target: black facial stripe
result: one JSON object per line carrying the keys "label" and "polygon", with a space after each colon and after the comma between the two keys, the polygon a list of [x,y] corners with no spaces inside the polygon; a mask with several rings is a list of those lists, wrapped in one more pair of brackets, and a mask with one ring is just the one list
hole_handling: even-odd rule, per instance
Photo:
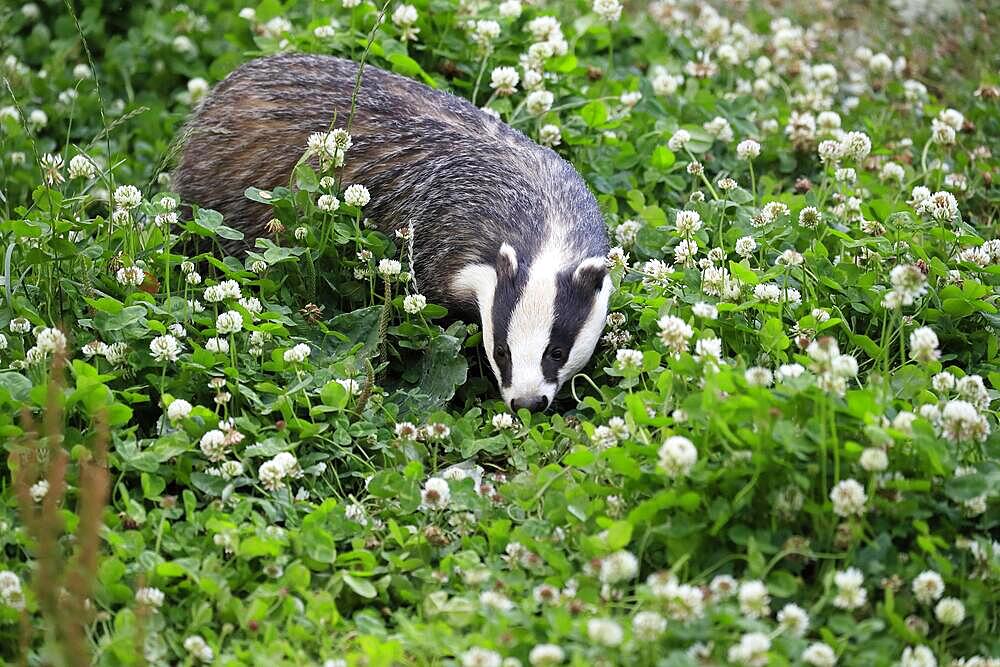
{"label": "black facial stripe", "polygon": [[573,282],[573,270],[569,269],[560,272],[557,277],[557,289],[554,310],[554,319],[549,338],[549,345],[559,347],[564,351],[561,361],[552,360],[548,354],[543,355],[542,364],[543,374],[547,382],[558,383],[558,374],[568,359],[576,338],[591,312],[598,292],[582,288]]}
{"label": "black facial stripe", "polygon": [[[510,321],[515,307],[523,291],[525,280],[521,277],[527,275],[527,267],[520,267],[517,275],[512,279],[499,274],[497,285],[494,294],[491,317],[493,325],[493,340],[494,350],[500,347],[508,346],[508,336]],[[510,387],[512,380],[512,368],[511,359],[509,355],[502,359],[494,354],[493,358],[500,372],[500,379],[502,387]]]}

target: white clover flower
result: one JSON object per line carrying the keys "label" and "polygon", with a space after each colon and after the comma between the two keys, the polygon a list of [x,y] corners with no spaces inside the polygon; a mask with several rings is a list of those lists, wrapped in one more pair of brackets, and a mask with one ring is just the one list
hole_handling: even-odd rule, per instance
{"label": "white clover flower", "polygon": [[863,450],[859,461],[862,468],[869,472],[883,472],[888,466],[888,458],[886,453],[883,449],[875,447],[870,447]]}
{"label": "white clover flower", "polygon": [[46,126],[48,122],[48,116],[42,109],[34,109],[29,113],[28,120],[28,124],[37,128],[41,128]]}
{"label": "white clover flower", "polygon": [[327,212],[334,212],[340,207],[340,201],[334,195],[324,194],[317,199],[317,208],[322,211]]}
{"label": "white clover flower", "polygon": [[61,330],[53,327],[47,327],[39,331],[36,337],[36,345],[38,349],[45,353],[59,353],[65,351],[67,343],[66,337]]}
{"label": "white clover flower", "polygon": [[684,84],[684,76],[670,73],[661,66],[657,66],[654,70],[650,83],[656,95],[663,97],[675,94],[680,85]]}
{"label": "white clover flower", "polygon": [[205,433],[200,440],[199,447],[208,459],[214,462],[222,461],[225,457],[228,445],[225,433],[217,429],[212,429]]}
{"label": "white clover flower", "polygon": [[830,493],[834,513],[841,517],[860,516],[864,511],[868,498],[862,485],[852,479],[845,479],[834,486]]}
{"label": "white clover flower", "polygon": [[698,232],[702,226],[702,221],[700,215],[696,211],[682,210],[677,213],[675,220],[675,226],[678,233],[683,236],[691,236]]}
{"label": "white clover flower", "polygon": [[841,128],[841,118],[836,112],[830,111],[823,111],[818,114],[816,118],[817,127],[821,130],[828,133],[833,133]]}
{"label": "white clover flower", "polygon": [[[263,305],[257,297],[243,297],[238,300],[239,304],[252,314],[260,314],[263,310]],[[234,310],[229,312],[235,312]]]}
{"label": "white clover flower", "polygon": [[738,144],[736,151],[739,158],[743,160],[752,160],[759,156],[761,151],[761,145],[756,141],[752,139],[746,139]]}
{"label": "white clover flower", "polygon": [[920,327],[912,332],[909,339],[910,350],[909,354],[910,358],[921,363],[927,363],[937,360],[940,356],[940,352],[938,349],[939,341],[934,331],[929,327]]}
{"label": "white clover flower", "polygon": [[682,436],[672,436],[667,438],[658,451],[659,467],[666,472],[669,477],[674,478],[688,475],[697,461],[697,450],[690,440]]}
{"label": "white clover flower", "polygon": [[858,363],[855,357],[851,355],[841,355],[832,361],[831,372],[836,376],[843,378],[855,377],[858,372]]}
{"label": "white clover flower", "polygon": [[473,647],[462,653],[460,657],[462,667],[501,667],[503,661],[499,653],[480,647]]}
{"label": "white clover flower", "polygon": [[729,662],[750,667],[762,667],[768,664],[768,652],[771,646],[771,639],[764,633],[748,633],[742,635],[739,643],[729,648],[727,655]]}
{"label": "white clover flower", "polygon": [[296,458],[290,452],[282,452],[260,465],[258,469],[258,477],[263,487],[270,491],[276,491],[283,487],[287,477],[299,477],[302,473]]}
{"label": "white clover flower", "polygon": [[215,328],[220,335],[226,335],[238,333],[243,327],[243,321],[241,313],[234,310],[230,310],[219,315],[216,320]]}
{"label": "white clover flower", "polygon": [[427,304],[426,298],[420,294],[411,294],[404,297],[403,304],[404,311],[410,314],[418,314],[424,310]]}
{"label": "white clover flower", "polygon": [[151,608],[156,609],[162,606],[165,598],[164,594],[160,589],[151,587],[144,587],[138,589],[135,594],[135,601],[140,605]]}
{"label": "white clover flower", "polygon": [[154,361],[162,363],[171,362],[176,362],[183,349],[183,347],[173,334],[166,334],[157,337],[152,340],[149,346],[151,356]]}
{"label": "white clover flower", "polygon": [[659,337],[664,346],[676,355],[680,354],[687,351],[689,341],[693,334],[692,328],[679,317],[667,315],[658,320],[658,325],[660,330]]}
{"label": "white clover flower", "polygon": [[754,619],[767,617],[770,613],[770,597],[766,585],[762,582],[758,580],[751,580],[743,583],[739,588],[738,597],[741,612],[748,617]]}
{"label": "white clover flower", "polygon": [[894,181],[900,184],[905,178],[905,169],[897,163],[890,161],[883,165],[880,171],[880,179],[886,181]]}
{"label": "white clover flower", "polygon": [[21,581],[15,573],[8,570],[0,571],[0,603],[4,604],[18,611],[23,610],[25,606],[25,598],[23,593]]}
{"label": "white clover flower", "polygon": [[800,364],[796,363],[784,364],[778,367],[775,372],[775,377],[776,381],[783,381],[800,377],[805,372],[805,368]]}
{"label": "white clover flower", "polygon": [[618,225],[614,231],[616,239],[624,246],[631,246],[635,241],[639,232],[642,228],[642,222],[632,219],[627,219]]}
{"label": "white clover flower", "polygon": [[560,646],[552,644],[540,644],[533,647],[529,654],[529,662],[534,667],[546,667],[561,664],[565,659],[565,652]]}
{"label": "white clover flower", "polygon": [[415,23],[418,19],[418,13],[414,5],[402,4],[397,6],[392,16],[392,22],[398,26],[406,26]]}
{"label": "white clover flower", "polygon": [[518,0],[506,0],[498,5],[498,12],[501,18],[510,19],[516,19],[522,14],[522,3]]}
{"label": "white clover flower", "polygon": [[795,637],[804,637],[810,625],[810,619],[808,613],[802,608],[795,604],[787,604],[778,612],[777,617],[778,622],[783,631]]}
{"label": "white clover flower", "polygon": [[628,109],[634,108],[642,98],[642,93],[638,91],[630,91],[621,93],[619,100],[624,107]]}
{"label": "white clover flower", "polygon": [[201,662],[206,663],[212,662],[214,658],[214,652],[200,635],[193,635],[186,638],[183,643],[184,648],[188,651],[191,656]]}
{"label": "white clover flower", "polygon": [[697,302],[692,308],[692,312],[695,316],[703,319],[714,320],[718,319],[718,310],[716,306],[712,304],[704,302]]}
{"label": "white clover flower", "polygon": [[412,422],[404,421],[396,424],[394,429],[396,437],[406,441],[416,441],[420,435],[420,431]]}
{"label": "white clover flower", "polygon": [[560,145],[562,140],[561,131],[557,125],[551,124],[544,124],[539,130],[539,143],[545,146],[553,147]]}
{"label": "white clover flower", "polygon": [[712,338],[703,338],[698,340],[695,345],[694,357],[698,361],[716,368],[722,362],[722,339],[714,337]]}
{"label": "white clover flower", "polygon": [[756,241],[750,236],[743,236],[738,239],[735,244],[735,253],[742,257],[747,258],[752,256],[757,247]]}
{"label": "white clover flower", "polygon": [[926,215],[938,222],[952,222],[958,218],[960,214],[957,201],[953,195],[945,191],[938,191],[920,200],[915,206],[916,211],[922,215]]}
{"label": "white clover flower", "polygon": [[500,66],[492,69],[490,87],[495,90],[498,95],[505,96],[511,95],[515,92],[520,81],[520,77],[517,71],[514,67],[506,66]]}
{"label": "white clover flower", "polygon": [[735,578],[730,575],[723,574],[715,576],[709,584],[709,590],[714,597],[720,600],[729,598],[738,591],[739,585]]}
{"label": "white clover flower", "polygon": [[836,654],[830,646],[821,642],[816,642],[809,645],[802,653],[802,661],[813,667],[835,667],[837,660]]}
{"label": "white clover flower", "polygon": [[479,598],[480,602],[483,606],[501,611],[508,611],[514,608],[514,603],[506,596],[501,593],[494,591],[484,591]]}
{"label": "white clover flower", "polygon": [[311,355],[311,349],[309,345],[305,343],[300,343],[287,350],[283,354],[283,360],[287,363],[302,363]]}
{"label": "white clover flower", "polygon": [[490,46],[501,34],[501,26],[497,21],[491,20],[477,20],[473,25],[473,29],[470,36],[473,42],[488,50]]}
{"label": "white clover flower", "polygon": [[492,418],[492,423],[493,427],[499,430],[508,430],[514,428],[514,420],[511,414],[505,412],[503,413],[499,413]]}
{"label": "white clover flower", "polygon": [[68,174],[71,179],[90,179],[95,177],[97,168],[93,161],[87,155],[79,154],[70,159]]}
{"label": "white clover flower", "polygon": [[614,22],[620,19],[622,11],[622,6],[619,0],[594,0],[593,5],[593,11],[604,20],[608,22]]}
{"label": "white clover flower", "polygon": [[905,648],[900,660],[900,667],[937,667],[937,661],[931,649],[926,646],[921,645],[914,647],[909,647]]}
{"label": "white clover flower", "polygon": [[205,344],[205,349],[213,353],[226,354],[230,351],[230,347],[229,343],[225,338],[217,337],[210,337]]}
{"label": "white clover flower", "polygon": [[587,631],[588,637],[593,643],[611,647],[618,646],[622,642],[624,635],[622,628],[618,623],[610,619],[590,619],[587,623]]}
{"label": "white clover flower", "polygon": [[364,185],[356,184],[352,184],[345,189],[344,196],[344,201],[349,205],[361,208],[367,205],[370,200],[370,194],[368,190]]}
{"label": "white clover flower", "polygon": [[810,206],[802,209],[799,214],[798,221],[800,226],[807,229],[814,229],[818,226],[822,219],[821,213],[817,208]]}
{"label": "white clover flower", "polygon": [[833,140],[823,140],[818,146],[817,151],[820,158],[823,163],[829,165],[836,165],[844,155],[844,149],[841,142]]}
{"label": "white clover flower", "polygon": [[747,383],[752,386],[769,387],[773,382],[773,374],[769,369],[762,367],[756,366],[745,370],[744,377]]}
{"label": "white clover flower", "polygon": [[853,131],[845,134],[841,139],[841,146],[844,157],[850,158],[859,161],[863,160],[867,157],[871,150],[871,140],[865,132]]}
{"label": "white clover flower", "polygon": [[934,611],[936,617],[943,625],[955,626],[959,625],[964,621],[966,614],[965,606],[961,601],[955,598],[943,598],[936,605]]}
{"label": "white clover flower", "polygon": [[990,427],[986,417],[979,414],[975,406],[965,400],[952,400],[947,402],[941,410],[940,417],[940,426],[942,435],[950,441],[954,443],[969,441],[984,441],[990,433]]}
{"label": "white clover flower", "polygon": [[734,137],[733,131],[729,121],[725,118],[717,115],[714,119],[703,124],[703,129],[709,134],[719,141],[726,143],[731,142]]}
{"label": "white clover flower", "polygon": [[191,39],[185,35],[177,35],[172,41],[172,46],[174,50],[180,54],[186,54],[188,55],[197,53],[197,47]]}
{"label": "white clover flower", "polygon": [[129,287],[136,287],[142,284],[145,280],[145,273],[142,268],[133,265],[133,266],[119,268],[116,274],[116,279],[121,285]]}
{"label": "white clover flower", "polygon": [[196,102],[202,98],[209,91],[209,84],[204,78],[196,77],[189,80],[186,85],[191,102]]}
{"label": "white clover flower", "polygon": [[632,349],[623,348],[616,351],[616,357],[615,366],[620,370],[626,371],[629,370],[640,370],[643,365],[643,352]]}
{"label": "white clover flower", "polygon": [[805,260],[803,255],[794,249],[790,248],[783,251],[781,255],[776,260],[775,265],[792,266],[799,266],[803,264]]}
{"label": "white clover flower", "polygon": [[955,129],[949,125],[934,118],[931,123],[931,138],[933,143],[945,146],[949,146],[955,144],[957,136]]}
{"label": "white clover flower", "polygon": [[113,200],[116,206],[123,209],[129,210],[137,208],[142,203],[142,194],[137,188],[131,185],[123,185],[116,188],[113,195]]}
{"label": "white clover flower", "polygon": [[941,122],[951,127],[957,132],[962,130],[965,120],[963,114],[955,109],[951,108],[947,108],[938,113],[937,119]]}
{"label": "white clover flower", "polygon": [[659,639],[665,631],[667,626],[667,620],[660,614],[654,611],[643,611],[636,614],[632,622],[633,635],[637,640],[645,642],[653,642]]}
{"label": "white clover flower", "polygon": [[864,578],[860,570],[852,567],[844,571],[835,572],[834,580],[838,593],[833,602],[834,606],[843,609],[851,610],[863,607],[867,600],[867,592],[863,587]]}
{"label": "white clover flower", "polygon": [[48,493],[51,484],[46,480],[42,480],[32,485],[29,489],[29,494],[35,503],[41,503]]}
{"label": "white clover flower", "polygon": [[104,350],[104,355],[108,362],[115,366],[119,366],[124,365],[127,360],[129,352],[127,344],[123,342],[118,342],[107,346]]}
{"label": "white clover flower", "polygon": [[397,277],[401,273],[402,267],[401,263],[397,260],[391,259],[383,259],[379,261],[377,268],[378,273],[386,279],[391,279]]}
{"label": "white clover flower", "polygon": [[78,81],[82,81],[85,79],[89,79],[95,75],[90,69],[90,66],[85,63],[79,63],[73,66],[73,78]]}
{"label": "white clover flower", "polygon": [[183,399],[174,399],[167,408],[167,419],[172,422],[175,422],[187,418],[191,414],[193,407],[191,403]]}
{"label": "white clover flower", "polygon": [[524,103],[526,111],[531,114],[537,116],[543,115],[550,110],[554,101],[554,95],[550,91],[542,90],[535,90],[528,95]]}
{"label": "white clover flower", "polygon": [[958,379],[955,384],[957,392],[962,399],[971,402],[976,408],[984,410],[990,407],[991,399],[981,376],[976,374],[971,374]]}
{"label": "white clover flower", "polygon": [[927,281],[922,271],[915,265],[905,264],[895,266],[890,273],[890,282],[894,290],[899,296],[901,305],[911,305],[927,291]]}
{"label": "white clover flower", "polygon": [[444,509],[450,503],[450,489],[446,480],[438,477],[431,477],[425,483],[422,493],[422,502],[424,508],[431,509]]}
{"label": "white clover flower", "polygon": [[601,582],[607,584],[614,584],[633,579],[638,573],[639,563],[635,556],[630,552],[626,550],[620,550],[609,555],[601,560],[599,575]]}
{"label": "white clover flower", "polygon": [[677,129],[668,141],[668,147],[672,151],[676,152],[681,150],[691,141],[691,135],[687,130],[681,129]]}

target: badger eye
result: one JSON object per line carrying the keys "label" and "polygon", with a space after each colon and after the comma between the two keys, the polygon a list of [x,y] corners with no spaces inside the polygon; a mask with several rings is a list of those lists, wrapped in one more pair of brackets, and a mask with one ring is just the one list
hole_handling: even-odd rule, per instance
{"label": "badger eye", "polygon": [[563,361],[565,354],[564,350],[558,347],[550,346],[546,352],[547,357],[553,361],[558,362]]}
{"label": "badger eye", "polygon": [[509,347],[506,345],[498,345],[494,347],[493,355],[495,361],[499,362],[504,360],[509,357]]}

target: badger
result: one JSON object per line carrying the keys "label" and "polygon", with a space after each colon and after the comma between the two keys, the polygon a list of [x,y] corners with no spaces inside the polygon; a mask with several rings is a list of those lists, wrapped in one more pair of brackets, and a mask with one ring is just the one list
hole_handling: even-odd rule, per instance
{"label": "badger", "polygon": [[544,411],[564,382],[582,369],[592,355],[603,329],[612,287],[605,262],[609,246],[606,226],[596,200],[577,171],[557,154],[461,98],[367,64],[364,68],[353,117],[350,109],[360,65],[352,61],[328,56],[289,54],[255,59],[236,69],[207,95],[190,117],[172,182],[184,202],[218,211],[250,240],[262,235],[271,216],[270,208],[243,196],[249,186],[267,189],[287,184],[311,134],[345,126],[349,117],[352,141],[340,183],[366,185],[372,197],[365,210],[371,224],[388,235],[404,228],[412,230],[414,280],[426,298],[460,315],[479,318],[486,355],[506,404],[513,410]]}

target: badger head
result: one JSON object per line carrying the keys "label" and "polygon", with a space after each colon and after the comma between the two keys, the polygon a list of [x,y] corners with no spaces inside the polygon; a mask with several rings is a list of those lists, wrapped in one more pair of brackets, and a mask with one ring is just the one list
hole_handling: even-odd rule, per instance
{"label": "badger head", "polygon": [[526,263],[519,261],[518,252],[510,245],[503,242],[493,264],[473,264],[462,270],[456,281],[459,286],[474,294],[481,319],[485,351],[505,401],[512,410],[523,408],[540,412],[549,406],[563,383],[581,370],[591,357],[601,334],[606,316],[611,287],[604,256],[576,257],[565,251],[542,248]]}

